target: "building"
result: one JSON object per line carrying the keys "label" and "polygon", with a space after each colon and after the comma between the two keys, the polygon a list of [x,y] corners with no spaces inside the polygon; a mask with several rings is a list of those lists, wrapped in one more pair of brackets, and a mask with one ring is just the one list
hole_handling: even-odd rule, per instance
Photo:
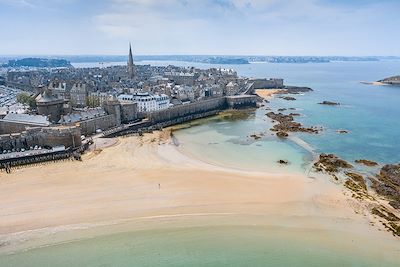
{"label": "building", "polygon": [[73,85],[70,91],[70,93],[71,105],[75,107],[85,107],[87,103],[88,87],[86,83],[78,82]]}
{"label": "building", "polygon": [[178,99],[184,102],[190,101],[194,101],[195,97],[195,93],[192,86],[182,85],[176,85],[173,90],[177,98]]}
{"label": "building", "polygon": [[116,126],[120,126],[121,124],[121,109],[120,104],[118,100],[115,96],[110,96],[107,100],[103,105],[107,113],[111,115],[114,115],[116,122]]}
{"label": "building", "polygon": [[137,104],[137,111],[140,112],[149,112],[161,110],[166,109],[170,106],[170,99],[167,95],[163,94],[158,95],[147,93],[149,92],[139,92],[135,94],[122,94],[118,96],[118,100],[120,100],[120,102],[127,101],[136,102]]}
{"label": "building", "polygon": [[103,106],[105,102],[106,102],[110,95],[109,93],[97,91],[95,92],[91,92],[89,95],[87,106],[92,107],[96,107]]}
{"label": "building", "polygon": [[100,130],[104,131],[112,127],[117,126],[116,118],[114,114],[108,114],[101,106],[96,108],[78,109],[67,115],[62,116],[60,123],[64,125],[70,126],[77,125],[83,135],[90,135],[95,133]]}
{"label": "building", "polygon": [[55,81],[51,81],[48,86],[49,90],[51,90],[54,96],[55,96],[61,99],[69,99],[69,92],[67,89],[67,83],[56,80]]}
{"label": "building", "polygon": [[231,82],[233,81],[229,82],[226,86],[225,93],[225,95],[230,96],[232,96],[238,94],[239,90],[239,85],[235,82]]}
{"label": "building", "polygon": [[43,93],[39,94],[36,98],[36,103],[39,116],[40,115],[48,116],[51,123],[56,123],[60,120],[61,116],[64,112],[64,99],[58,98],[57,96],[53,95],[52,91],[48,89],[46,89]]}
{"label": "building", "polygon": [[120,101],[121,113],[121,121],[124,123],[128,123],[133,121],[137,119],[138,118],[137,114],[138,110],[138,104],[137,102],[127,101]]}

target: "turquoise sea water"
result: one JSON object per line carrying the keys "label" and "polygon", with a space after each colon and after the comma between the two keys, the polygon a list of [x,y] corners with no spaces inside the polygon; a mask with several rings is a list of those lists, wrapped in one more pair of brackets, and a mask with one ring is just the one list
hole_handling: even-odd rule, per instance
{"label": "turquoise sea water", "polygon": [[[11,255],[0,255],[0,267],[20,267],[73,266],[90,267],[119,266],[208,266],[212,267],[239,266],[399,266],[400,255],[380,253],[373,240],[366,240],[332,232],[317,232],[283,228],[267,228],[260,226],[208,226],[206,227],[126,232],[24,251]],[[400,73],[400,62],[335,62],[326,64],[259,64],[228,66],[237,69],[240,75],[258,77],[283,77],[287,84],[311,86],[314,92],[296,96],[297,101],[285,101],[276,97],[269,105],[273,110],[283,107],[293,107],[304,116],[296,119],[307,125],[319,125],[325,127],[323,133],[318,135],[296,134],[314,148],[316,153],[323,152],[334,153],[347,160],[364,158],[385,163],[400,162],[400,119],[400,87],[360,85],[359,81],[372,81]],[[277,172],[284,171],[306,171],[313,154],[293,141],[282,141],[267,133],[272,124],[265,116],[266,111],[261,108],[250,112],[246,118],[237,120],[222,120],[218,118],[209,118],[198,125],[175,132],[183,151],[206,161],[238,168]],[[155,64],[194,65],[200,67],[217,67],[211,65],[176,62],[149,62]],[[337,107],[324,106],[316,104],[324,100],[337,101],[343,105]],[[248,138],[249,134],[264,132],[263,138],[255,141]],[[292,163],[286,167],[281,167],[275,162],[279,159],[287,159]],[[337,129],[348,129],[350,134],[336,134]]]}
{"label": "turquoise sea water", "polygon": [[[333,153],[349,161],[353,161],[357,159],[369,159],[383,163],[393,163],[400,162],[400,144],[399,140],[400,126],[400,87],[363,85],[359,81],[374,81],[400,72],[400,61],[387,61],[385,62],[336,62],[325,64],[257,64],[234,66],[240,75],[254,77],[278,77],[285,78],[285,84],[307,86],[313,88],[314,92],[294,96],[297,101],[288,101],[275,97],[268,106],[275,112],[279,108],[296,108],[296,111],[289,110],[285,113],[295,112],[303,115],[295,119],[307,126],[322,126],[325,130],[320,134],[293,134],[309,144],[314,150],[315,154],[324,153]],[[211,123],[180,131],[176,133],[177,137],[182,140],[184,150],[203,159],[225,165],[236,166],[246,169],[257,166],[262,169],[267,167],[273,171],[279,170],[276,159],[289,159],[292,163],[288,170],[299,170],[309,163],[308,151],[291,141],[282,141],[276,138],[264,138],[258,142],[252,143],[250,148],[232,141],[245,139],[251,133],[268,130],[271,126],[269,119],[265,119],[265,110],[261,108],[244,120],[222,123],[211,120]],[[328,106],[316,104],[325,100],[340,102],[340,106]],[[349,134],[338,134],[336,131],[341,129],[348,130]],[[221,147],[218,154],[215,150],[217,146]],[[239,157],[250,161],[238,161]],[[213,141],[218,135],[218,143]]]}

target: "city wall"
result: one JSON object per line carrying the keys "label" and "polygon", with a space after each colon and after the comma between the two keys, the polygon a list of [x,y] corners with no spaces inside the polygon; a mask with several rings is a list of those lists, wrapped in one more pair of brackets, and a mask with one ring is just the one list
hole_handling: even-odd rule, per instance
{"label": "city wall", "polygon": [[221,111],[230,108],[251,107],[256,106],[257,100],[256,96],[242,95],[244,96],[226,97],[220,97],[194,103],[177,106],[168,109],[146,114],[142,113],[137,115],[141,118],[147,117],[148,120],[133,125],[127,128],[114,129],[104,133],[104,136],[109,137],[117,136],[132,133],[162,128],[186,122],[193,120],[215,115]]}
{"label": "city wall", "polygon": [[221,110],[226,108],[226,101],[225,97],[220,97],[211,99],[199,102],[183,105],[177,106],[167,109],[151,113],[147,116],[150,121],[154,124],[162,122],[179,120],[181,118],[196,114],[205,113],[214,110]]}
{"label": "city wall", "polygon": [[3,152],[3,150],[22,149],[22,148],[27,149],[31,147],[37,146],[46,147],[53,147],[57,146],[62,145],[73,148],[78,147],[82,145],[81,136],[81,132],[79,128],[75,127],[49,127],[47,128],[28,128],[27,130],[20,133],[10,134],[4,135],[0,135],[0,148]]}
{"label": "city wall", "polygon": [[254,83],[254,89],[267,89],[280,88],[284,88],[283,79],[251,79],[251,82]]}
{"label": "city wall", "polygon": [[[25,123],[16,122],[6,121],[1,120],[0,123],[0,135],[4,134],[13,133],[19,133],[25,131],[29,125]],[[34,127],[36,125],[30,125]]]}
{"label": "city wall", "polygon": [[111,114],[87,120],[82,121],[76,124],[80,129],[82,135],[86,135],[87,136],[93,134],[95,134],[97,129],[101,129],[103,131],[116,126],[116,119],[115,115]]}

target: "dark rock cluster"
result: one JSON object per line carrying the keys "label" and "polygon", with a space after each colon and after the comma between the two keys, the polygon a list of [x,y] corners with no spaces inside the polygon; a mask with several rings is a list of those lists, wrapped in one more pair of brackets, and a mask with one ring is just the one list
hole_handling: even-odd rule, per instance
{"label": "dark rock cluster", "polygon": [[343,160],[339,158],[333,154],[321,154],[318,161],[314,163],[314,168],[318,171],[325,171],[330,173],[334,173],[338,172],[340,168],[343,168],[348,169],[353,167],[353,166],[344,160]]}
{"label": "dark rock cluster", "polygon": [[356,160],[354,161],[358,164],[363,164],[363,165],[371,167],[376,166],[379,164],[376,162],[364,159],[358,159],[360,160]]}
{"label": "dark rock cluster", "polygon": [[389,203],[392,207],[396,209],[400,209],[400,164],[389,164],[382,167],[379,174],[377,175],[377,179],[371,179],[373,183],[373,187],[379,195],[385,196],[389,199]]}
{"label": "dark rock cluster", "polygon": [[274,125],[272,129],[270,130],[278,132],[281,137],[287,137],[282,133],[293,132],[300,132],[315,133],[319,133],[319,129],[318,129],[314,127],[304,127],[299,123],[294,121],[293,115],[287,115],[280,113],[278,113],[270,112],[265,115],[267,116],[273,120],[278,122],[278,124]]}
{"label": "dark rock cluster", "polygon": [[328,101],[324,101],[320,103],[317,104],[325,105],[329,105],[333,106],[340,105],[340,103]]}
{"label": "dark rock cluster", "polygon": [[286,96],[284,97],[281,98],[288,101],[292,101],[296,100],[296,98],[288,96]]}
{"label": "dark rock cluster", "polygon": [[293,94],[298,94],[302,93],[314,91],[311,88],[307,87],[290,86],[285,86],[284,89],[288,92],[286,93]]}

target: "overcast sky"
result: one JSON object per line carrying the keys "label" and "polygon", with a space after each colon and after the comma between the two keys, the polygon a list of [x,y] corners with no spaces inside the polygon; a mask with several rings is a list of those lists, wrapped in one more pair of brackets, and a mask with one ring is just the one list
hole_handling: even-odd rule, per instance
{"label": "overcast sky", "polygon": [[119,55],[127,53],[128,42],[132,41],[134,54],[141,55],[172,54],[241,55],[391,55],[400,56],[400,0],[212,0],[0,0],[0,20],[1,26],[0,55],[33,55],[100,54]]}

